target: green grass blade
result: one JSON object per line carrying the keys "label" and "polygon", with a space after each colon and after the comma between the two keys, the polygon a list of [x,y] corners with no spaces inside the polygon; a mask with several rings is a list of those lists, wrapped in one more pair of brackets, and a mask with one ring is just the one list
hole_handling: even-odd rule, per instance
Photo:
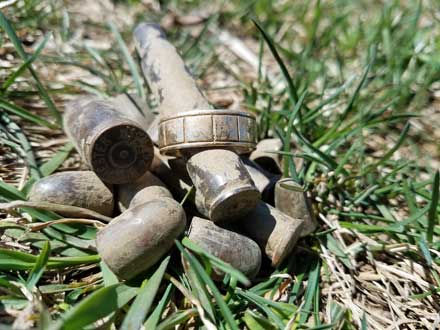
{"label": "green grass blade", "polygon": [[136,330],[141,328],[143,321],[144,323],[145,318],[148,313],[159,288],[161,282],[164,275],[170,259],[168,256],[160,265],[156,271],[149,280],[145,280],[136,298],[130,308],[121,326],[120,330]]}
{"label": "green grass blade", "polygon": [[432,188],[432,194],[429,211],[428,214],[428,220],[427,239],[429,243],[432,243],[433,239],[434,227],[436,225],[437,219],[437,207],[439,200],[439,170],[437,170],[434,176],[434,178]]}
{"label": "green grass blade", "polygon": [[60,320],[55,327],[55,329],[72,330],[76,330],[81,329],[114,312],[120,309],[130,301],[138,293],[138,288],[127,286],[119,283],[111,286],[101,288],[88,296],[61,316]]}
{"label": "green grass blade", "polygon": [[235,330],[239,330],[236,320],[235,320],[231,311],[228,306],[225,302],[222,296],[212,280],[209,276],[205,271],[200,263],[196,258],[186,251],[180,242],[176,241],[176,244],[183,256],[190,264],[190,265],[194,270],[201,278],[206,285],[211,291],[223,317],[225,321],[231,329]]}
{"label": "green grass blade", "polygon": [[[277,50],[274,42],[272,39],[265,31],[262,27],[256,20],[252,19],[253,22],[262,35],[270,50],[280,68],[288,86],[289,96],[292,104],[296,104],[298,97],[297,89],[282,59]],[[301,119],[300,111],[298,114]]]}
{"label": "green grass blade", "polygon": [[225,262],[206,251],[190,240],[190,239],[186,237],[182,239],[182,244],[187,248],[192,251],[209,259],[214,266],[225,273],[230,275],[235,278],[244,285],[247,286],[251,284],[250,280],[241,272]]}
{"label": "green grass blade", "polygon": [[36,285],[43,274],[45,270],[50,254],[50,242],[46,241],[42,250],[40,254],[37,258],[35,262],[35,264],[30,273],[27,282],[27,286],[30,290],[31,289]]}
{"label": "green grass blade", "polygon": [[[28,64],[28,68],[35,81],[39,94],[46,104],[57,124],[60,126],[62,125],[62,118],[60,113],[53,102],[48,93],[42,84],[35,70],[33,69],[32,64]],[[22,60],[26,61],[28,60],[28,56],[25,51],[20,40],[17,36],[14,29],[3,13],[0,12],[0,27],[3,28],[13,44],[17,52],[22,59]]]}
{"label": "green grass blade", "polygon": [[174,313],[168,317],[162,322],[157,326],[157,330],[168,330],[175,329],[177,325],[179,325],[183,324],[193,317],[197,316],[198,313],[196,308],[192,308],[190,309],[184,310]]}
{"label": "green grass blade", "polygon": [[141,76],[139,73],[138,68],[131,55],[124,41],[115,24],[109,21],[108,25],[111,31],[115,37],[118,45],[129,67],[137,92],[138,96],[143,100],[145,99],[145,94],[143,89]]}
{"label": "green grass blade", "polygon": [[156,329],[166,305],[167,305],[170,299],[171,294],[173,286],[171,283],[170,283],[164,293],[156,308],[155,309],[144,324],[144,328],[147,329]]}
{"label": "green grass blade", "polygon": [[37,59],[41,52],[44,48],[51,35],[47,33],[44,38],[43,40],[38,46],[34,53],[30,56],[27,59],[16,71],[14,71],[2,85],[0,90],[6,91],[15,81],[29,66],[29,65]]}
{"label": "green grass blade", "polygon": [[0,97],[0,108],[2,108],[10,113],[18,116],[24,119],[39,125],[44,126],[50,128],[56,128],[56,125],[54,125],[48,121],[38,116],[33,114],[25,109],[14,104]]}

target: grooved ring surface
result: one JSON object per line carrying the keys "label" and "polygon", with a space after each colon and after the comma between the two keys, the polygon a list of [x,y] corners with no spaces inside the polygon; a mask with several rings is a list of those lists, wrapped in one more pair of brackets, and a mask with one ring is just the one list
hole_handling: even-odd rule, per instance
{"label": "grooved ring surface", "polygon": [[257,132],[255,118],[252,114],[242,111],[208,109],[204,110],[196,110],[182,113],[170,118],[163,119],[159,125],[159,147],[162,154],[173,156],[182,156],[185,151],[190,152],[191,150],[221,148],[232,150],[239,154],[250,152],[255,149]]}

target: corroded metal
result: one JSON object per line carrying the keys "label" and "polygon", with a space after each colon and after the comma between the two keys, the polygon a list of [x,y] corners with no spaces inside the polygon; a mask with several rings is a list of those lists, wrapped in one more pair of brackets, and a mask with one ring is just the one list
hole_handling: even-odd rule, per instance
{"label": "corroded metal", "polygon": [[302,237],[308,235],[316,230],[318,224],[311,209],[311,204],[300,184],[289,178],[285,178],[278,181],[275,187],[275,206],[281,211],[293,218],[302,219],[304,222],[301,234]]}
{"label": "corroded metal", "polygon": [[108,101],[98,100],[91,98],[85,97],[76,101],[71,102],[66,105],[64,116],[64,129],[85,161],[101,180],[110,183],[119,184],[134,181],[140,177],[149,169],[153,156],[153,145],[146,131],[138,124],[115,110],[115,105]]}
{"label": "corroded metal", "polygon": [[[259,271],[261,264],[261,251],[258,245],[252,240],[244,236],[232,231],[220,227],[208,220],[197,217],[193,217],[188,232],[188,238],[207,251],[240,271],[250,278],[254,278]],[[225,274],[214,268],[214,278],[220,281]]]}
{"label": "corroded metal", "polygon": [[241,157],[242,160],[245,166],[248,171],[250,176],[255,184],[255,185],[260,192],[262,197],[262,200],[268,203],[273,205],[274,201],[274,197],[275,185],[280,178],[280,175],[273,174],[265,170],[255,162],[247,158]]}
{"label": "corroded metal", "polygon": [[173,197],[168,189],[162,186],[154,186],[154,185],[142,189],[135,194],[131,201],[129,205],[129,208],[133,208],[146,202],[150,200],[157,199],[166,198],[170,198],[172,199]]}
{"label": "corroded metal", "polygon": [[159,103],[158,110],[162,119],[159,125],[159,146],[162,153],[174,156],[190,156],[205,149],[220,148],[232,150],[238,153],[246,153],[251,151],[255,148],[256,138],[256,123],[255,116],[243,111],[221,110],[213,109],[206,100],[174,46],[166,40],[165,34],[157,24],[142,23],[134,30],[134,36],[138,52],[141,58],[143,73]]}
{"label": "corroded metal", "polygon": [[278,138],[270,138],[268,139],[264,139],[258,142],[254,151],[250,154],[249,159],[253,161],[259,165],[266,170],[273,173],[277,174],[281,174],[282,164],[282,155],[275,153],[282,150],[283,146],[283,142]]}
{"label": "corroded metal", "polygon": [[[63,205],[68,205],[75,206],[91,210],[107,216],[112,216],[114,205],[114,201],[111,187],[106,186],[97,176],[93,171],[68,171],[50,175],[39,180],[34,184],[28,195],[29,200],[35,202],[48,202]],[[73,217],[82,215],[75,215],[70,212],[64,216]]]}
{"label": "corroded metal", "polygon": [[198,110],[183,112],[171,117],[162,120],[159,125],[159,145],[161,153],[174,156],[184,156],[192,152],[203,149],[221,148],[232,150],[237,153],[247,153],[253,150],[255,146],[256,134],[255,118],[247,112],[228,110],[210,110]]}
{"label": "corroded metal", "polygon": [[240,232],[254,240],[272,261],[272,266],[276,267],[289,255],[300,236],[302,230],[303,220],[292,218],[266,203],[260,201],[254,210],[241,220],[236,222],[237,227]]}
{"label": "corroded metal", "polygon": [[248,172],[237,154],[228,150],[215,149],[202,152],[195,155],[190,158],[187,163],[187,169],[192,181],[196,187],[196,205],[199,212],[210,219],[215,222],[228,222],[236,220],[250,212],[256,205],[260,197],[260,193],[254,184]]}
{"label": "corroded metal", "polygon": [[118,201],[119,207],[122,211],[129,207],[129,205],[134,196],[141,190],[147,187],[154,186],[160,186],[165,187],[165,185],[162,181],[149,171],[147,171],[144,175],[135,181],[119,185],[115,185],[114,189],[115,189]]}
{"label": "corroded metal", "polygon": [[119,216],[103,229],[98,232],[96,241],[99,254],[104,261],[113,272],[119,277],[123,279],[128,279],[132,278],[151,267],[153,265],[172,248],[175,239],[184,231],[186,224],[186,218],[185,213],[181,205],[171,198],[161,197],[161,198],[145,202],[137,206],[128,209]]}

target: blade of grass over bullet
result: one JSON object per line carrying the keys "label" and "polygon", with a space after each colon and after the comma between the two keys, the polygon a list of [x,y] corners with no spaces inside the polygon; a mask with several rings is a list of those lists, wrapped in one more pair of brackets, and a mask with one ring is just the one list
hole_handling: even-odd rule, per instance
{"label": "blade of grass over bullet", "polygon": [[157,305],[155,309],[148,318],[144,324],[144,328],[147,329],[157,329],[157,326],[160,320],[162,314],[166,306],[169,302],[171,295],[173,285],[170,283],[167,287],[162,297]]}
{"label": "blade of grass over bullet", "polygon": [[108,22],[108,25],[115,38],[124,58],[128,65],[139,97],[143,100],[145,99],[145,94],[143,89],[141,76],[139,73],[138,68],[131,55],[120,33],[116,26],[113,22]]}
{"label": "blade of grass over bullet", "polygon": [[438,169],[435,173],[433,182],[432,187],[432,195],[429,210],[428,217],[427,240],[430,243],[434,242],[433,241],[433,237],[434,227],[437,223],[437,216],[438,218],[437,207],[439,202],[440,186],[439,170]]}
{"label": "blade of grass over bullet", "polygon": [[[62,120],[61,115],[44,87],[41,82],[35,70],[33,68],[31,63],[27,67],[34,79],[38,91],[41,97],[46,104],[57,124],[60,126],[62,125]],[[17,36],[14,29],[4,14],[0,12],[0,27],[2,27],[14,45],[17,52],[22,59],[22,60],[26,61],[28,60],[28,56],[25,51],[20,40]]]}
{"label": "blade of grass over bullet", "polygon": [[202,255],[208,258],[214,266],[225,273],[235,277],[241,283],[246,286],[250,285],[251,283],[244,274],[234,268],[220,259],[214,256],[200,247],[195,243],[191,241],[188,237],[184,237],[182,241],[183,245],[190,250],[200,255]]}
{"label": "blade of grass over bullet", "polygon": [[160,265],[154,274],[149,279],[144,281],[141,287],[137,296],[127,313],[119,330],[136,330],[140,328],[145,319],[145,318],[149,311],[159,288],[161,282],[164,275],[170,259],[168,256]]}
{"label": "blade of grass over bullet", "polygon": [[185,259],[189,262],[191,267],[193,267],[195,272],[198,274],[205,284],[210,290],[219,308],[221,313],[229,327],[234,330],[238,330],[237,324],[230,309],[223,299],[218,289],[213,282],[209,276],[204,270],[202,266],[196,258],[187,252],[180,242],[176,241],[176,244]]}

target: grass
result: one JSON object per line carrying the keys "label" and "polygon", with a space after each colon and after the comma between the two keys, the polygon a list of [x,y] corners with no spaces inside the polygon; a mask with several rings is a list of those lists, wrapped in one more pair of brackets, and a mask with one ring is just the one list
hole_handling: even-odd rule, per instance
{"label": "grass", "polygon": [[[165,261],[137,280],[122,284],[101,262],[89,242],[96,236],[96,227],[83,224],[58,224],[31,232],[32,223],[60,219],[55,213],[25,207],[0,214],[2,238],[0,253],[0,294],[2,323],[9,327],[52,329],[137,329],[141,323],[147,328],[168,329],[191,327],[211,329],[433,329],[439,326],[438,305],[440,282],[439,167],[440,43],[438,5],[435,1],[279,1],[215,1],[209,6],[200,1],[182,2],[171,0],[147,5],[137,1],[115,2],[113,11],[95,5],[81,6],[74,2],[18,1],[2,9],[0,20],[0,203],[24,199],[34,181],[55,171],[80,168],[80,160],[58,127],[63,102],[85,92],[106,96],[133,91],[141,96],[149,90],[141,76],[130,33],[135,23],[144,20],[162,21],[171,40],[181,52],[211,102],[219,107],[240,101],[240,105],[258,116],[260,138],[279,137],[286,143],[282,152],[285,174],[300,182],[310,194],[320,225],[318,231],[301,240],[292,256],[276,270],[266,268],[252,285],[243,275],[185,239],[175,245],[169,264]],[[209,276],[213,266],[230,274],[221,283],[214,283]],[[250,52],[238,53],[232,39],[219,39],[220,31],[226,31]],[[180,267],[179,250],[189,268]],[[150,93],[145,98],[154,106]]]}

